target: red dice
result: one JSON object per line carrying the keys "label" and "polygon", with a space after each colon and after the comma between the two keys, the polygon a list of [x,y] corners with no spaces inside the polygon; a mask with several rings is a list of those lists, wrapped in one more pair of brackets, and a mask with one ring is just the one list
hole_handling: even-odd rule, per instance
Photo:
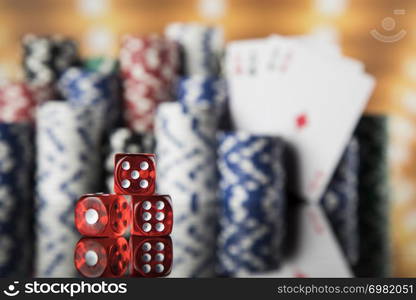
{"label": "red dice", "polygon": [[127,199],[124,195],[104,194],[88,194],[81,197],[76,204],[75,209],[75,225],[80,234],[85,236],[104,237],[116,237],[124,234],[126,230],[130,225],[131,217],[131,209]]}
{"label": "red dice", "polygon": [[132,208],[133,216],[131,224],[131,235],[150,236],[161,236],[168,235],[172,232],[173,220],[173,215],[171,199],[169,195],[153,195],[151,196],[132,196],[131,203],[132,201]]}
{"label": "red dice", "polygon": [[90,278],[105,277],[121,277],[125,275],[129,265],[131,253],[128,243],[125,238],[121,237],[115,238],[82,238],[77,244],[75,249],[74,262],[76,268],[82,276]]}
{"label": "red dice", "polygon": [[115,157],[114,182],[114,189],[116,194],[139,195],[152,195],[155,190],[155,181],[156,177],[155,162],[155,158],[154,154],[126,154],[116,154]]}
{"label": "red dice", "polygon": [[131,250],[131,254],[130,275],[133,277],[159,277],[168,275],[171,272],[173,255],[172,250],[172,242],[170,236],[158,237],[147,237],[131,236],[129,241]]}
{"label": "red dice", "polygon": [[[77,243],[74,258],[75,268],[85,277],[120,277],[125,276],[128,270],[131,277],[159,277],[168,275],[172,267],[172,242],[169,235],[172,231],[173,223],[173,214],[171,198],[167,195],[154,195],[156,182],[155,156],[151,154],[115,154],[114,185],[115,194],[86,194],[79,199],[75,207],[75,225],[78,231],[88,238],[83,238]],[[130,227],[131,235],[129,244],[122,236],[125,232]]]}

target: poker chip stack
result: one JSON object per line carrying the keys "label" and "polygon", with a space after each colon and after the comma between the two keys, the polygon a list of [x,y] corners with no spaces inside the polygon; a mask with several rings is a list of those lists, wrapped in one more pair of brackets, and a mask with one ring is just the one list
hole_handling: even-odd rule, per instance
{"label": "poker chip stack", "polygon": [[162,37],[154,35],[144,37],[125,36],[123,39],[120,54],[120,67],[124,96],[125,107],[124,112],[124,118],[127,126],[136,132],[152,132],[153,130],[155,112],[157,107],[160,103],[172,100],[172,86],[177,72],[178,60],[178,54],[176,44]]}
{"label": "poker chip stack", "polygon": [[37,136],[36,140],[37,152],[37,206],[36,221],[37,243],[36,276],[45,277],[71,277],[76,274],[73,264],[73,247],[78,239],[78,235],[75,230],[73,220],[73,213],[74,205],[79,195],[98,188],[100,172],[99,157],[96,153],[100,153],[101,120],[97,119],[97,115],[91,113],[93,105],[75,106],[70,103],[62,101],[49,101],[38,107],[37,118]]}
{"label": "poker chip stack", "polygon": [[194,76],[192,75],[214,76],[220,74],[220,59],[223,49],[223,33],[220,28],[206,26],[195,23],[172,23],[166,27],[165,34],[167,38],[176,42],[179,44],[182,58],[181,63],[180,74],[183,76]]}
{"label": "poker chip stack", "polygon": [[101,121],[96,124],[110,131],[114,127],[118,116],[118,91],[117,78],[114,73],[107,73],[90,71],[83,68],[73,67],[64,72],[58,82],[58,89],[68,103],[75,107],[82,107],[90,109],[90,113],[95,115],[96,119]]}
{"label": "poker chip stack", "polygon": [[13,122],[32,122],[34,118],[34,111],[36,104],[35,98],[30,90],[25,83],[19,82],[6,82],[2,84],[0,82],[0,122],[12,123]]}
{"label": "poker chip stack", "polygon": [[63,72],[71,66],[78,64],[79,60],[77,45],[73,40],[57,36],[36,36],[32,34],[24,35],[22,43],[23,51],[23,67],[25,74],[25,79],[36,96],[36,100],[40,103],[44,101],[53,99],[56,95],[56,89],[55,85],[56,81]]}
{"label": "poker chip stack", "polygon": [[176,96],[179,102],[183,103],[183,105],[190,107],[197,107],[205,109],[213,109],[220,113],[222,113],[225,109],[227,94],[225,79],[219,77],[209,76],[195,75],[193,76],[188,76],[180,77],[176,89]]}
{"label": "poker chip stack", "polygon": [[354,269],[356,276],[363,277],[386,277],[390,275],[390,247],[391,245],[389,237],[389,190],[387,154],[388,138],[388,120],[386,116],[378,115],[366,115],[360,120],[355,133],[358,139],[360,152],[359,184],[358,186],[360,199],[358,208],[359,214],[359,232],[360,238],[359,259]]}
{"label": "poker chip stack", "polygon": [[109,142],[105,163],[106,181],[106,186],[108,191],[112,193],[114,192],[114,158],[116,153],[153,153],[155,149],[155,142],[154,135],[149,133],[136,133],[130,129],[126,128],[118,128],[110,133]]}
{"label": "poker chip stack", "polygon": [[347,146],[324,195],[321,200],[321,204],[325,212],[346,257],[351,265],[355,264],[358,258],[359,244],[358,219],[358,182],[359,160],[359,148],[357,140],[354,137]]}
{"label": "poker chip stack", "polygon": [[175,216],[175,227],[172,234],[175,251],[172,274],[173,277],[211,277],[215,275],[215,256],[217,209],[216,135],[219,125],[220,117],[225,105],[226,93],[224,81],[218,77],[219,71],[219,58],[218,54],[222,48],[222,37],[218,29],[195,24],[186,24],[174,23],[167,27],[165,33],[166,38],[179,45],[181,57],[179,70],[180,76],[177,81],[175,90],[176,102],[161,104],[158,109],[155,126],[156,148],[159,170],[158,190],[160,193],[169,192],[175,200],[174,204]]}
{"label": "poker chip stack", "polygon": [[220,208],[219,213],[220,227],[218,239],[218,275],[230,276],[245,272],[252,273],[270,270],[279,267],[281,260],[281,248],[285,230],[284,220],[285,212],[285,175],[283,163],[284,143],[280,138],[268,136],[257,136],[242,132],[219,133],[218,162],[220,176],[219,195]]}
{"label": "poker chip stack", "polygon": [[215,226],[216,222],[217,172],[215,164],[216,156],[216,133],[218,126],[218,119],[215,110],[184,106],[182,102],[173,102],[160,105],[157,113],[155,129],[156,142],[156,150],[159,168],[159,177],[157,186],[159,193],[169,192],[175,200],[174,204],[175,218],[175,226],[172,235],[175,251],[172,274],[173,277],[202,277],[213,276],[215,272],[214,266],[216,233]]}
{"label": "poker chip stack", "polygon": [[33,269],[33,203],[32,190],[33,179],[32,174],[33,166],[33,129],[31,124],[15,123],[0,123],[0,259],[0,276],[3,277],[13,276],[18,277],[31,277]]}

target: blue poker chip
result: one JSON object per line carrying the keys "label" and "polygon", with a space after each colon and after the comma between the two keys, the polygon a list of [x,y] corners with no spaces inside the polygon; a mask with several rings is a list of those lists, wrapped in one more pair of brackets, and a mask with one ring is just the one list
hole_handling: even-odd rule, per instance
{"label": "blue poker chip", "polygon": [[276,269],[281,264],[281,246],[285,230],[285,206],[286,199],[284,189],[286,179],[283,162],[283,156],[285,144],[280,138],[267,136],[258,136],[240,132],[219,133],[218,163],[220,176],[219,195],[219,218],[220,228],[217,241],[217,247],[218,269],[219,275],[228,276],[238,275],[240,273],[253,273]]}
{"label": "blue poker chip", "polygon": [[176,94],[178,101],[182,103],[186,106],[206,108],[214,108],[223,111],[227,100],[227,93],[225,79],[218,77],[194,76],[184,77],[179,78],[176,90]]}
{"label": "blue poker chip", "polygon": [[352,265],[357,262],[358,257],[359,245],[358,218],[358,193],[359,159],[359,146],[357,141],[354,137],[348,144],[340,161],[328,186],[326,191],[321,199],[321,203],[327,216],[335,235],[338,240],[345,255],[348,260]]}
{"label": "blue poker chip", "polygon": [[34,157],[32,156],[34,148],[33,141],[33,129],[31,125],[27,124],[8,124],[2,123],[0,126],[0,258],[0,277],[17,276],[27,277],[32,275],[33,265],[33,204],[33,177]]}

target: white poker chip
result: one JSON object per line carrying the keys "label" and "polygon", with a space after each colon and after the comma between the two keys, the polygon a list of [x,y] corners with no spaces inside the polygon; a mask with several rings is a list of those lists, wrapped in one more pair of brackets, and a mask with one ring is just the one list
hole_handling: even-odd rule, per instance
{"label": "white poker chip", "polygon": [[[159,106],[156,118],[155,135],[157,140],[156,153],[158,168],[164,172],[158,173],[158,190],[163,191],[168,191],[173,200],[174,222],[175,226],[172,235],[173,247],[175,251],[172,273],[174,277],[202,277],[215,275],[214,263],[216,238],[215,223],[217,194],[216,185],[216,166],[211,162],[216,161],[216,136],[218,125],[217,115],[210,109],[190,108],[184,111],[182,103],[164,103]],[[155,202],[155,209],[164,209],[161,200],[159,206]],[[186,151],[178,141],[186,141],[185,147]],[[178,176],[179,167],[183,175]],[[188,153],[198,153],[198,155],[188,155]]]}
{"label": "white poker chip", "polygon": [[101,125],[102,119],[97,114],[91,113],[93,106],[75,107],[69,103],[61,101],[48,101],[39,107],[37,113],[37,134],[36,138],[37,152],[37,166],[38,178],[36,185],[38,195],[37,199],[39,206],[36,216],[37,221],[35,229],[37,235],[36,252],[36,276],[43,277],[59,277],[76,276],[73,264],[73,248],[80,236],[73,231],[73,205],[80,195],[93,192],[96,188],[96,179],[100,174],[100,162],[96,154],[100,151],[101,139],[103,129]]}

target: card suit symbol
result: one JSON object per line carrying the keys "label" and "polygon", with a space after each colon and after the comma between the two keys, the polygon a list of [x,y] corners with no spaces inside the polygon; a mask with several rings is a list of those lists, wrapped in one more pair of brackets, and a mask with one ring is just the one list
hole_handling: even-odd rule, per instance
{"label": "card suit symbol", "polygon": [[296,124],[296,127],[299,129],[303,129],[308,123],[308,117],[305,113],[301,113],[303,114],[298,115],[295,120]]}

